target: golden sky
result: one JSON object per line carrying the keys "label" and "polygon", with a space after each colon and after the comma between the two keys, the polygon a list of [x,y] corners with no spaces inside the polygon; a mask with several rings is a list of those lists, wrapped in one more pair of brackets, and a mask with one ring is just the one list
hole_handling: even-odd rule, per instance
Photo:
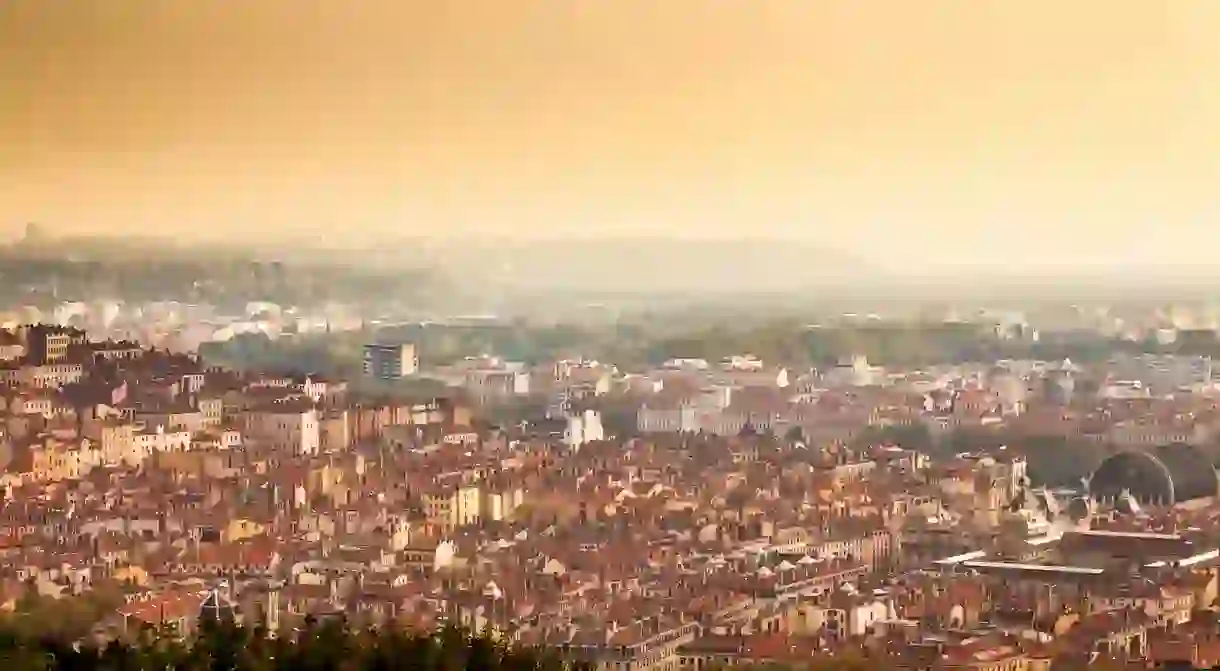
{"label": "golden sky", "polygon": [[0,3],[0,227],[11,233],[33,219],[57,230],[157,231],[176,234],[437,232],[482,231],[528,235],[602,235],[627,231],[726,236],[746,233],[810,238],[891,265],[933,266],[954,262],[1153,262],[1208,259],[1220,233],[1220,1],[1200,0],[6,0]]}

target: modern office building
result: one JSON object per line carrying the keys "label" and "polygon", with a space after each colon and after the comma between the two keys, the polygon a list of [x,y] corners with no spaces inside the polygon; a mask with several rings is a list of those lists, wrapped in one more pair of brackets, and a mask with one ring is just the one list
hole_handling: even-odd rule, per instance
{"label": "modern office building", "polygon": [[395,380],[415,374],[418,370],[418,359],[414,344],[366,344],[364,350],[363,371],[365,375],[381,380]]}

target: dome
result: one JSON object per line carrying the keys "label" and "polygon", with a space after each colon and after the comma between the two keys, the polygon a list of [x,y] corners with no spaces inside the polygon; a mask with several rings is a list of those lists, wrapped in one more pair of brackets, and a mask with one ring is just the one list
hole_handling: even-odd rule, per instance
{"label": "dome", "polygon": [[1181,443],[1175,443],[1146,450],[1131,450],[1118,453],[1106,458],[1094,472],[1089,482],[1090,495],[1099,499],[1117,499],[1126,491],[1138,502],[1176,504],[1192,500],[1216,496],[1220,483],[1215,470],[1205,456],[1193,446]]}
{"label": "dome", "polygon": [[227,584],[223,583],[206,593],[200,606],[199,621],[205,621],[220,622],[224,621],[233,622],[237,620],[237,609],[229,597]]}

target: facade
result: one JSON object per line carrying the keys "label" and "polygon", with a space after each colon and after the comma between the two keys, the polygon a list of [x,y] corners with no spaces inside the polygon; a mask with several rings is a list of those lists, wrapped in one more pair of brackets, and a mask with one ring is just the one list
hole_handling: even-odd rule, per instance
{"label": "facade", "polygon": [[1213,365],[1210,357],[1200,356],[1184,356],[1149,354],[1144,354],[1137,356],[1119,356],[1111,364],[1112,373],[1119,379],[1139,382],[1154,395],[1162,395],[1185,389],[1198,389],[1211,382],[1213,375]]}
{"label": "facade", "polygon": [[445,488],[431,493],[425,494],[423,498],[425,513],[429,521],[441,529],[448,531],[459,527],[476,524],[480,521],[483,507],[482,491],[478,485],[469,484],[451,489]]}
{"label": "facade", "polygon": [[26,353],[33,363],[44,365],[56,362],[64,358],[67,354],[69,346],[73,344],[81,344],[85,342],[85,333],[76,329],[42,324],[22,327],[18,332],[18,336],[24,345]]}
{"label": "facade", "polygon": [[39,389],[57,389],[69,384],[80,382],[84,375],[84,369],[81,364],[53,363],[42,365],[10,365],[0,369],[0,381],[11,386],[16,385]]}
{"label": "facade", "polygon": [[86,423],[83,434],[97,442],[101,454],[102,462],[108,466],[117,466],[125,463],[136,467],[141,460],[136,448],[136,427],[132,423],[111,419],[107,420],[94,420]]}
{"label": "facade", "polygon": [[463,379],[463,385],[473,400],[480,404],[491,404],[516,397],[527,395],[530,390],[530,376],[529,371],[476,369],[465,372]]}
{"label": "facade", "polygon": [[415,374],[418,370],[418,358],[414,344],[366,344],[364,348],[363,371],[365,375],[380,380],[395,380]]}
{"label": "facade", "polygon": [[582,413],[568,416],[565,432],[565,440],[568,446],[574,450],[589,442],[604,440],[605,436],[604,429],[602,425],[600,413],[592,410],[586,410]]}
{"label": "facade", "polygon": [[244,430],[245,436],[253,440],[264,443],[274,450],[296,455],[313,455],[319,453],[321,441],[320,421],[316,410],[310,405],[291,403],[280,403],[257,409],[246,413]]}
{"label": "facade", "polygon": [[167,430],[162,426],[150,426],[134,433],[134,445],[136,452],[136,458],[128,461],[137,464],[152,455],[167,452],[183,452],[189,450],[191,445],[191,433],[184,430]]}

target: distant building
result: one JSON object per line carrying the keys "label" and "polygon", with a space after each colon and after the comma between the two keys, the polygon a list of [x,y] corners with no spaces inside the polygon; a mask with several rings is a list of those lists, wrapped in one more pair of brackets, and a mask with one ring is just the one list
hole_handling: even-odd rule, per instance
{"label": "distant building", "polygon": [[605,436],[600,414],[592,410],[586,410],[580,414],[570,415],[566,418],[567,424],[564,437],[568,446],[575,451],[588,442],[604,440]]}
{"label": "distant building", "polygon": [[418,359],[414,344],[366,344],[364,348],[363,370],[365,375],[381,380],[395,380],[415,374],[418,370]]}
{"label": "distant building", "polygon": [[1146,354],[1136,356],[1126,356],[1116,357],[1111,364],[1111,374],[1119,380],[1140,382],[1153,395],[1159,396],[1169,394],[1186,389],[1200,389],[1211,382],[1213,377],[1213,363],[1210,357]]}
{"label": "distant building", "polygon": [[311,402],[293,402],[285,401],[271,403],[248,410],[244,416],[244,434],[252,439],[282,453],[298,455],[316,455],[320,449],[321,438],[319,417]]}
{"label": "distant building", "polygon": [[33,363],[43,365],[54,363],[64,358],[70,345],[86,343],[86,332],[73,328],[53,325],[39,324],[22,326],[17,333],[27,353]]}

